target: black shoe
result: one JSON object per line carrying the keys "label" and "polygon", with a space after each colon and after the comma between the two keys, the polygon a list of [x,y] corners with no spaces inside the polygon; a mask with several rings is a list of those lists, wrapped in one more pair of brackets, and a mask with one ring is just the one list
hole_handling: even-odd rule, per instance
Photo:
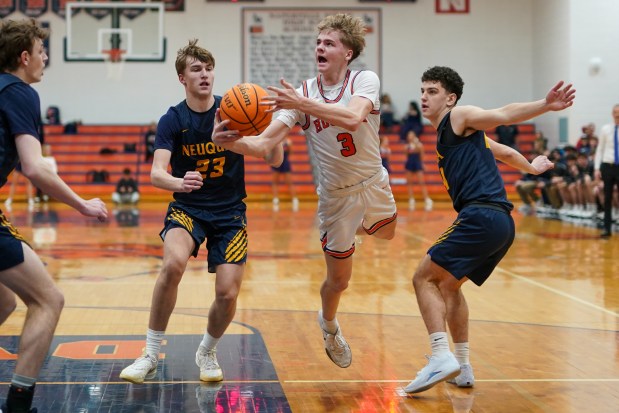
{"label": "black shoe", "polygon": [[611,231],[605,230],[600,234],[600,238],[607,239],[611,237]]}
{"label": "black shoe", "polygon": [[37,413],[37,409],[31,407],[35,387],[34,385],[28,388],[24,388],[13,385],[10,385],[7,399],[2,408],[2,413]]}
{"label": "black shoe", "polygon": [[[0,405],[0,413],[9,413],[9,411],[5,404],[4,403],[1,407]],[[39,411],[35,408],[33,408],[27,413],[36,413]]]}

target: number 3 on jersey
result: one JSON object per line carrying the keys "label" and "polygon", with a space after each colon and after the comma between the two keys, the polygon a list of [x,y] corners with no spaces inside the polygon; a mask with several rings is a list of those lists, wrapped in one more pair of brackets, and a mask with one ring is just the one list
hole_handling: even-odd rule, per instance
{"label": "number 3 on jersey", "polygon": [[[203,179],[210,178],[214,178],[219,177],[223,175],[223,169],[225,161],[225,157],[220,157],[216,158],[213,158],[211,164],[211,159],[206,159],[198,160],[197,163],[196,171],[200,172],[203,178]],[[210,173],[208,172],[210,164],[212,167]]]}
{"label": "number 3 on jersey", "polygon": [[356,148],[354,142],[353,136],[349,133],[341,133],[337,135],[337,140],[341,143],[342,147],[340,151],[343,157],[347,157],[352,156],[356,154]]}

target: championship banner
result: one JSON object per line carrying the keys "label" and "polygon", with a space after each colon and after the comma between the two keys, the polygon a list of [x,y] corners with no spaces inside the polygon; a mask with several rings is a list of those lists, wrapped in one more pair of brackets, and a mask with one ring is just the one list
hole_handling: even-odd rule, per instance
{"label": "championship banner", "polygon": [[70,2],[72,0],[52,0],[52,11],[57,15],[63,18],[67,17],[66,16],[66,3]]}
{"label": "championship banner", "polygon": [[[184,11],[185,9],[185,0],[163,0],[165,7],[165,11],[167,12],[171,12]],[[155,1],[161,1],[159,0],[152,0]]]}
{"label": "championship banner", "polygon": [[16,8],[16,0],[0,0],[0,18],[4,18],[15,12]]}
{"label": "championship banner", "polygon": [[[139,16],[145,12],[145,9],[138,9],[140,8],[132,9],[123,9],[125,8],[121,9],[121,14],[127,18],[131,20]],[[125,1],[125,3],[142,3],[146,1],[144,0],[133,0],[129,1]]]}
{"label": "championship banner", "polygon": [[28,17],[36,18],[47,12],[48,7],[47,0],[19,0],[19,9],[22,13]]}
{"label": "championship banner", "polygon": [[[86,8],[85,11],[86,13],[99,20],[104,18],[111,14],[112,13],[112,9],[108,8]],[[107,3],[111,1],[107,0],[97,0],[97,2],[102,3]],[[88,2],[92,2],[90,1],[85,1]]]}

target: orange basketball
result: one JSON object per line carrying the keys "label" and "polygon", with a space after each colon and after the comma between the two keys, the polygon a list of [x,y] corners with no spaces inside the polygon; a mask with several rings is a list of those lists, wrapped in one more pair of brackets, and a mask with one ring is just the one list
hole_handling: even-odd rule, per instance
{"label": "orange basketball", "polygon": [[220,115],[222,120],[228,119],[230,121],[226,128],[230,130],[238,130],[242,136],[252,135],[256,135],[262,132],[269,124],[273,114],[265,111],[270,107],[268,106],[258,105],[262,98],[269,95],[267,91],[258,85],[251,83],[236,84],[224,94],[220,106]]}

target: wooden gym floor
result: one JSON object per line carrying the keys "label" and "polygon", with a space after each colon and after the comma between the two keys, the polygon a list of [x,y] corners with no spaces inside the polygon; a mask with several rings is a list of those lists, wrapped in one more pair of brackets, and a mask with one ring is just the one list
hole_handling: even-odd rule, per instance
{"label": "wooden gym floor", "polygon": [[[405,397],[399,388],[409,382],[424,364],[430,346],[411,286],[412,273],[428,247],[456,216],[449,205],[439,203],[433,212],[409,211],[401,204],[397,237],[390,242],[364,238],[356,250],[353,280],[342,298],[338,319],[353,352],[353,364],[347,370],[336,367],[325,354],[315,316],[320,305],[319,288],[325,274],[317,229],[314,203],[306,203],[294,214],[286,202],[277,213],[266,203],[250,203],[248,213],[250,248],[249,259],[235,320],[220,343],[218,354],[225,376],[224,383],[208,386],[200,383],[193,357],[204,330],[208,307],[213,298],[213,278],[206,272],[205,253],[191,260],[181,286],[176,309],[169,326],[156,379],[141,386],[119,381],[118,372],[142,352],[153,286],[159,270],[162,244],[158,236],[166,207],[165,203],[141,203],[137,209],[117,209],[109,222],[102,225],[54,203],[28,212],[25,204],[14,204],[9,218],[32,243],[65,294],[66,303],[50,353],[40,377],[35,398],[39,412],[121,413],[126,412],[244,412],[269,413],[372,412],[615,413],[619,404],[619,273],[615,257],[619,257],[619,235],[600,241],[597,229],[514,214],[518,235],[512,249],[483,287],[464,285],[471,316],[471,358],[477,384],[470,390],[443,383],[415,397]],[[10,379],[25,308],[21,306],[0,329],[0,382],[4,387]]]}

